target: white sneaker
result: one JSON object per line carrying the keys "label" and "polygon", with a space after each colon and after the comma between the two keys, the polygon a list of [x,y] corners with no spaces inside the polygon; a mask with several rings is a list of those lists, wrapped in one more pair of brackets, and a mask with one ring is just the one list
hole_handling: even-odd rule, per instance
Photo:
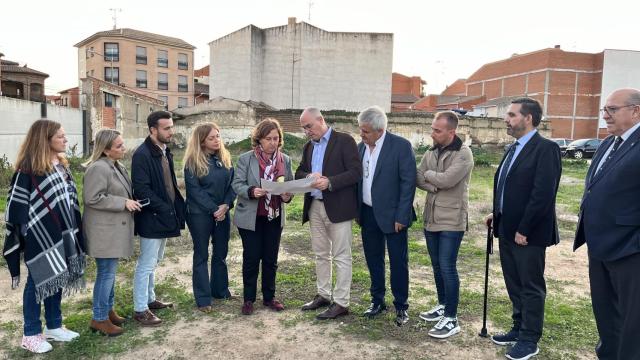
{"label": "white sneaker", "polygon": [[445,310],[445,306],[441,304],[439,304],[430,310],[419,314],[419,318],[426,321],[434,322],[438,321],[443,318]]}
{"label": "white sneaker", "polygon": [[460,328],[456,318],[443,317],[430,331],[429,329],[428,335],[432,337],[442,339],[447,338],[460,332]]}
{"label": "white sneaker", "polygon": [[45,337],[41,334],[30,336],[23,336],[21,344],[21,347],[33,353],[39,354],[48,352],[53,349],[52,345],[46,341]]}
{"label": "white sneaker", "polygon": [[48,329],[45,325],[44,334],[46,339],[60,342],[69,342],[78,337],[80,337],[78,333],[65,328],[66,327],[62,327],[55,329]]}

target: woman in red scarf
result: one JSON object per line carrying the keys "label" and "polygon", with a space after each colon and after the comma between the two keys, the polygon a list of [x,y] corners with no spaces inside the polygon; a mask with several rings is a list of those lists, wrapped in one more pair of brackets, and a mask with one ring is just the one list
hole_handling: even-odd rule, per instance
{"label": "woman in red scarf", "polygon": [[291,194],[272,195],[260,187],[261,179],[272,181],[286,181],[293,180],[293,175],[290,158],[280,151],[283,143],[283,135],[281,127],[277,120],[268,118],[261,121],[254,130],[251,137],[254,150],[242,154],[237,161],[235,176],[232,183],[233,190],[237,193],[238,199],[233,221],[238,228],[243,244],[243,267],[244,301],[241,314],[249,315],[253,313],[253,304],[256,298],[257,279],[260,265],[262,261],[262,289],[264,306],[276,311],[284,311],[284,305],[274,297],[278,253],[281,234],[285,223],[285,203],[291,202]]}

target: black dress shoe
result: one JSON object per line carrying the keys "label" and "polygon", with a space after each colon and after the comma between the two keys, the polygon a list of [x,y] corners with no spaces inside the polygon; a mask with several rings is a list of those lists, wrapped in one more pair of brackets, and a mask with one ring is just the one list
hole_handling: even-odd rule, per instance
{"label": "black dress shoe", "polygon": [[409,318],[407,310],[396,310],[396,317],[395,322],[397,326],[401,326],[405,324],[409,321]]}
{"label": "black dress shoe", "polygon": [[150,310],[158,310],[168,308],[173,308],[173,303],[168,302],[164,302],[157,300],[155,300],[147,305]]}
{"label": "black dress shoe", "polygon": [[372,318],[388,309],[384,303],[379,304],[371,303],[369,307],[364,313],[363,315],[366,317]]}
{"label": "black dress shoe", "polygon": [[318,294],[317,294],[312,301],[307,303],[302,306],[301,310],[306,311],[311,310],[315,310],[322,307],[327,306],[328,306],[332,303],[327,299]]}

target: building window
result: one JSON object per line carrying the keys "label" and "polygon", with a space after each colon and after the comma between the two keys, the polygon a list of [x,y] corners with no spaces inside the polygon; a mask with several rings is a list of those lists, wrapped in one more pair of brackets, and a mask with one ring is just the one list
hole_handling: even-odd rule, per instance
{"label": "building window", "polygon": [[188,56],[187,54],[179,53],[178,56],[178,69],[183,70],[187,70],[188,68]]}
{"label": "building window", "polygon": [[107,93],[105,91],[105,101],[104,106],[107,107],[114,107],[115,103],[115,97],[113,94]]}
{"label": "building window", "polygon": [[188,98],[184,97],[179,97],[178,100],[178,108],[187,107],[188,105]]}
{"label": "building window", "polygon": [[119,44],[117,43],[104,43],[104,57],[105,61],[119,61]]}
{"label": "building window", "polygon": [[178,78],[178,91],[181,92],[188,92],[188,78],[187,76],[179,75]]}
{"label": "building window", "polygon": [[157,59],[158,63],[158,67],[168,67],[168,52],[165,50],[158,50],[158,57]]}
{"label": "building window", "polygon": [[112,67],[114,68],[109,67],[105,67],[104,70],[104,75],[105,73],[104,79],[105,81],[110,82],[115,84],[119,84],[119,68],[117,67]]}
{"label": "building window", "polygon": [[167,109],[168,109],[168,96],[158,96],[158,98],[159,100],[164,102],[164,108]]}
{"label": "building window", "polygon": [[136,70],[136,87],[141,88],[147,88],[147,72],[144,70]]}
{"label": "building window", "polygon": [[146,47],[136,46],[136,64],[147,64],[147,51]]}
{"label": "building window", "polygon": [[168,74],[166,73],[158,73],[158,90],[168,90]]}

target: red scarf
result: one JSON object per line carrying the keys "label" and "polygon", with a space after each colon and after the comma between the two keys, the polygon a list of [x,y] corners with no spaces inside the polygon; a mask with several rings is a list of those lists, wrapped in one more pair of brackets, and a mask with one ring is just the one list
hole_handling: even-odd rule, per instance
{"label": "red scarf", "polygon": [[[257,146],[254,151],[259,163],[260,177],[263,179],[276,182],[279,177],[285,176],[284,162],[284,158],[279,150],[276,150],[271,157],[262,150],[261,146]],[[259,214],[266,212],[268,219],[272,220],[276,218],[280,215],[281,197],[268,194],[266,196],[260,199],[258,213]],[[264,208],[264,212],[260,210]]]}

